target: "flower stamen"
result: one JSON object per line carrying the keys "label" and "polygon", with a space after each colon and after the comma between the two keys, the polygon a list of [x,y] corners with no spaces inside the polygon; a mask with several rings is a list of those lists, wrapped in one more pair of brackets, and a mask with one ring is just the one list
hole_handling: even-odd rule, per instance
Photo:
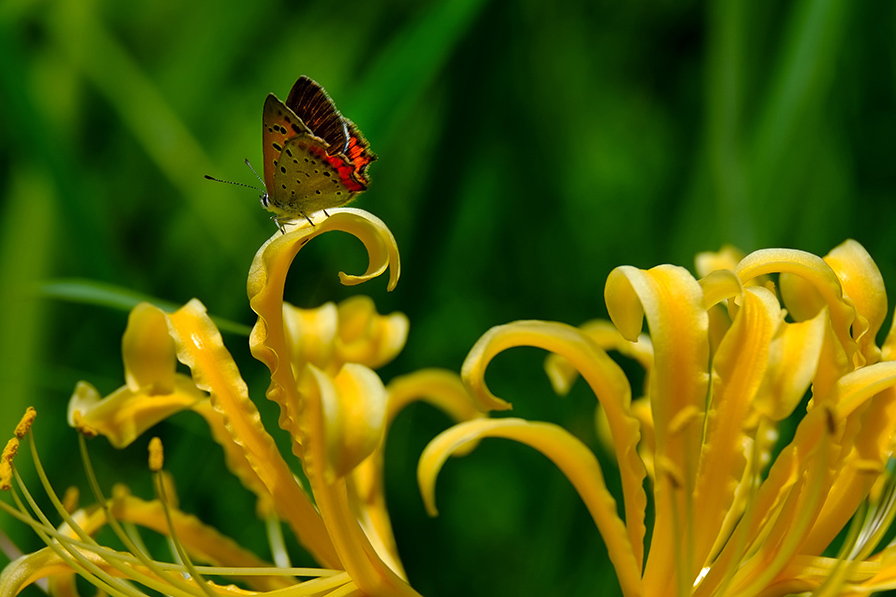
{"label": "flower stamen", "polygon": [[14,432],[17,439],[22,439],[27,434],[31,427],[36,416],[36,411],[33,407],[29,406],[22,418],[16,427]]}
{"label": "flower stamen", "polygon": [[[31,526],[41,539],[67,564],[99,589],[113,595],[132,595],[139,597],[132,589],[121,581],[110,577],[88,560],[77,550],[73,550],[70,544],[70,537],[58,532],[41,510],[31,495],[18,473],[12,466],[12,460],[18,450],[20,439],[27,435],[38,475],[50,498],[59,510],[61,505],[43,470],[38,457],[33,433],[29,434],[37,411],[30,406],[16,428],[14,438],[9,441],[2,457],[4,467],[2,485],[7,489],[11,489],[11,481],[13,476],[31,510],[37,515],[38,519],[32,517],[16,490],[11,492],[17,508],[13,508],[1,501],[0,507],[9,514]],[[79,527],[66,513],[64,517],[68,518],[73,529]]]}
{"label": "flower stamen", "polygon": [[[152,559],[132,541],[112,512],[109,501],[105,497],[101,490],[88,454],[84,433],[78,436],[81,454],[89,484],[97,502],[103,509],[107,523],[118,538],[132,555],[155,576],[141,573],[132,566],[127,566],[117,563],[118,558],[108,561],[111,565],[120,570],[128,577],[149,587],[169,594],[176,589],[178,595],[188,596],[197,594],[191,584],[184,581],[179,574],[169,574],[157,565],[156,561]],[[94,540],[80,529],[79,535],[88,543],[97,544]],[[185,571],[182,567],[180,573]]]}
{"label": "flower stamen", "polygon": [[75,410],[72,416],[73,427],[82,435],[90,439],[92,439],[99,435],[98,431],[84,422],[83,417],[80,410]]}
{"label": "flower stamen", "polygon": [[209,597],[216,597],[205,580],[193,564],[183,545],[179,539],[172,520],[167,498],[167,494],[161,472],[164,460],[164,454],[161,440],[157,437],[153,437],[149,444],[149,466],[152,471],[157,494],[163,510],[168,528],[170,540],[179,559],[200,590]]}
{"label": "flower stamen", "polygon": [[140,597],[144,595],[120,579],[113,577],[83,555],[82,551],[93,552],[98,546],[64,509],[56,494],[51,487],[37,456],[33,434],[29,434],[30,446],[32,450],[32,459],[41,482],[54,506],[69,526],[84,542],[77,542],[65,533],[58,532],[37,504],[19,475],[15,472],[16,482],[31,509],[41,522],[28,515],[29,510],[15,491],[12,495],[20,513],[44,542],[71,568],[100,590],[117,597],[122,596]]}
{"label": "flower stamen", "polygon": [[0,490],[4,491],[8,491],[12,488],[13,466],[13,461],[19,449],[20,441],[29,431],[36,416],[36,410],[30,405],[17,425],[14,432],[15,437],[10,439],[7,443],[0,457]]}
{"label": "flower stamen", "polygon": [[12,488],[13,466],[13,461],[18,451],[20,441],[16,438],[10,438],[0,457],[0,490],[4,491],[8,491]]}
{"label": "flower stamen", "polygon": [[63,506],[68,513],[74,513],[78,508],[80,494],[77,486],[69,486],[64,493],[62,500]]}
{"label": "flower stamen", "polygon": [[291,567],[291,562],[287,551],[280,521],[278,517],[272,512],[268,512],[265,517],[265,522],[269,545],[273,556],[273,560],[277,567],[283,569]]}
{"label": "flower stamen", "polygon": [[155,473],[159,472],[162,468],[164,463],[164,454],[162,442],[158,437],[153,437],[150,441],[148,446],[149,456],[149,467],[152,472]]}

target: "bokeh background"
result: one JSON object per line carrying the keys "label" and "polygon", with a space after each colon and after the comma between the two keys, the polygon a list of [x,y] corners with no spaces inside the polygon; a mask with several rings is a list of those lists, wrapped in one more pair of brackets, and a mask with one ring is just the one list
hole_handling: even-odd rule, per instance
{"label": "bokeh background", "polygon": [[[266,369],[249,356],[245,331],[254,321],[246,299],[246,275],[253,253],[276,230],[252,190],[207,182],[203,174],[255,184],[244,157],[260,167],[261,106],[268,92],[284,96],[301,73],[318,80],[369,140],[379,159],[371,168],[372,188],[356,202],[388,223],[403,253],[399,288],[388,294],[382,279],[354,288],[340,287],[335,272],[361,270],[367,263],[357,240],[328,234],[303,250],[290,275],[287,299],[303,308],[361,293],[373,296],[382,312],[404,311],[412,321],[407,347],[382,373],[385,380],[427,366],[458,370],[469,348],[488,327],[524,317],[576,323],[605,315],[602,285],[614,266],[692,265],[695,253],[732,243],[747,251],[776,245],[823,254],[847,238],[858,239],[876,259],[888,284],[896,284],[896,4],[886,2],[737,0],[666,2],[503,0],[253,2],[62,0],[4,0],[0,5],[0,429],[5,437],[27,404],[38,406],[37,444],[58,491],[73,483],[88,492],[74,437],[63,418],[74,383],[85,378],[106,394],[123,383],[120,348],[129,303],[142,295],[175,306],[197,296],[213,314],[237,324],[224,336],[272,430],[277,416],[265,399]],[[419,405],[399,417],[388,441],[387,492],[400,549],[412,583],[424,595],[611,595],[619,592],[600,537],[577,496],[563,477],[531,449],[491,440],[467,458],[450,462],[439,481],[440,518],[426,517],[415,484],[416,459],[428,440],[449,424],[441,414]],[[158,427],[184,506],[265,555],[264,527],[253,516],[253,500],[223,468],[223,458],[198,419],[186,413]],[[536,350],[518,349],[497,359],[488,379],[496,393],[515,402],[515,415],[561,423],[593,444],[593,397],[579,384],[565,400],[553,397]],[[98,439],[90,446],[105,489],[118,480],[149,497],[144,438],[120,453]],[[37,539],[4,515],[0,527],[23,549],[39,548]],[[610,484],[616,484],[613,464],[601,455]],[[36,489],[27,459],[19,466]],[[296,564],[311,562],[295,547]]]}

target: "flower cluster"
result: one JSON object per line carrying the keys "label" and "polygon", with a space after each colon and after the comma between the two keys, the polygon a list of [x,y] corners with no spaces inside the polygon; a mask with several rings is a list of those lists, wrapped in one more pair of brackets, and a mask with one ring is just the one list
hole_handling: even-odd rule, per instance
{"label": "flower cluster", "polygon": [[[346,231],[363,241],[371,262],[363,276],[339,275],[345,285],[357,284],[390,271],[389,290],[396,286],[400,262],[393,236],[378,218],[357,209],[331,209],[329,218],[314,226],[302,223],[286,234],[277,233],[257,252],[248,281],[249,300],[259,319],[250,336],[251,353],[271,369],[271,382],[266,396],[280,406],[279,426],[291,435],[294,460],[277,449],[220,334],[201,303],[194,299],[172,314],[145,303],[132,310],[122,342],[126,384],[104,398],[88,383],[79,383],[69,404],[69,423],[78,429],[96,504],[80,510],[55,495],[34,452],[35,465],[63,523],[54,527],[20,483],[24,502],[14,493],[18,509],[0,505],[41,534],[48,547],[13,561],[0,576],[0,595],[15,595],[24,587],[48,576],[50,595],[76,595],[73,577],[76,572],[109,595],[144,595],[135,583],[167,595],[235,595],[267,593],[282,595],[417,595],[407,583],[393,537],[381,484],[385,433],[396,413],[414,400],[426,400],[459,421],[480,417],[456,374],[437,369],[415,372],[384,384],[374,370],[393,359],[404,345],[409,324],[403,314],[378,315],[371,300],[361,296],[306,311],[283,302],[285,276],[297,252],[311,239],[330,230]],[[89,464],[84,437],[104,436],[116,447],[127,446],[160,421],[183,410],[192,410],[206,420],[212,437],[224,450],[227,466],[257,498],[257,513],[270,520],[285,522],[299,542],[323,568],[291,568],[281,541],[271,541],[276,565],[266,562],[177,507],[170,478],[164,473],[161,442],[151,441],[150,467],[156,478],[156,499],[142,500],[118,485],[109,498],[103,494]],[[171,538],[179,564],[157,561],[141,546],[135,527],[147,528]],[[123,544],[123,551],[99,544],[93,537],[103,526],[110,526]],[[13,473],[12,452],[4,458],[7,486]],[[290,466],[298,462],[310,487],[305,488]],[[242,583],[245,589],[211,580],[220,576]],[[189,367],[190,375],[177,373],[177,361]]]}
{"label": "flower cluster", "polygon": [[[433,511],[435,475],[449,454],[486,437],[505,437],[534,447],[554,462],[578,490],[603,538],[625,595],[782,595],[811,591],[821,594],[864,594],[896,586],[896,546],[879,545],[896,512],[896,490],[890,465],[896,436],[896,329],[891,329],[881,349],[874,342],[888,309],[881,272],[861,245],[849,240],[823,258],[797,250],[764,249],[743,257],[732,249],[698,256],[698,280],[683,268],[665,265],[646,270],[620,266],[610,273],[604,292],[611,322],[597,320],[576,328],[557,323],[522,321],[490,329],[473,348],[463,367],[463,379],[482,411],[504,410],[511,405],[490,393],[483,380],[487,364],[498,352],[523,344],[552,352],[545,365],[556,390],[564,394],[580,374],[599,400],[598,429],[619,464],[625,520],[620,517],[593,452],[572,434],[555,425],[512,418],[491,418],[461,423],[434,439],[420,460],[420,483],[427,506]],[[632,401],[632,389],[620,366],[606,354],[612,350],[639,363],[647,375],[642,395]],[[647,503],[652,503],[654,520],[648,554],[644,554]],[[780,422],[789,418],[799,421],[792,438],[779,438]],[[832,547],[833,539],[852,521],[843,541]],[[640,334],[645,318],[651,335]],[[652,495],[650,502],[644,488],[645,477]]]}
{"label": "flower cluster", "polygon": [[[278,451],[221,336],[200,302],[193,300],[172,314],[145,303],[132,310],[123,342],[125,385],[104,398],[88,383],[79,383],[69,404],[69,423],[76,428],[95,503],[84,509],[53,491],[34,448],[30,411],[0,458],[0,488],[10,489],[15,506],[0,501],[2,508],[36,530],[48,547],[14,560],[0,575],[0,595],[15,595],[32,583],[46,581],[53,597],[77,595],[74,577],[79,574],[107,595],[135,597],[149,590],[178,597],[232,595],[417,595],[408,582],[392,532],[382,487],[385,434],[395,414],[412,400],[428,400],[457,422],[428,445],[418,465],[418,479],[427,509],[435,515],[435,481],[448,456],[466,453],[484,438],[503,437],[534,447],[558,466],[579,493],[603,539],[624,595],[710,595],[863,594],[896,587],[896,546],[883,542],[896,511],[896,485],[890,464],[896,444],[896,329],[878,346],[875,340],[888,310],[883,280],[874,262],[860,244],[849,240],[823,258],[796,250],[770,249],[744,256],[730,248],[697,257],[698,280],[684,268],[665,265],[646,270],[619,266],[607,279],[605,298],[610,318],[575,326],[544,321],[519,321],[491,329],[474,345],[459,375],[441,370],[422,370],[384,384],[375,370],[395,357],[404,344],[409,322],[402,314],[379,315],[370,300],[361,296],[306,311],[283,302],[286,274],[296,254],[311,239],[330,230],[347,231],[362,240],[371,261],[363,276],[340,275],[344,284],[356,284],[388,272],[390,290],[400,275],[397,247],[385,224],[364,211],[343,207],[315,226],[303,222],[260,247],[249,273],[249,301],[259,318],[250,336],[251,353],[271,370],[267,397],[280,407],[279,426],[291,436],[291,457]],[[119,485],[106,497],[90,466],[85,439],[102,434],[117,448],[129,445],[163,419],[187,409],[200,415],[225,453],[227,466],[257,498],[257,515],[276,524],[283,521],[322,568],[291,568],[281,543],[272,540],[273,563],[265,561],[178,507],[172,480],[165,470],[161,441],[150,441],[150,465],[157,495],[143,500]],[[510,409],[510,403],[490,393],[483,378],[495,355],[523,344],[548,350],[545,369],[557,393],[565,394],[580,376],[596,395],[596,432],[617,462],[621,483],[621,513],[592,448],[559,425],[485,414]],[[19,478],[12,459],[28,435],[34,466],[62,524],[52,524]],[[175,562],[156,560],[139,540],[138,526],[169,537]],[[629,358],[644,370],[644,385],[633,390],[618,361]],[[102,527],[110,527],[122,545],[110,548],[94,538]],[[178,361],[190,374],[177,373]]]}

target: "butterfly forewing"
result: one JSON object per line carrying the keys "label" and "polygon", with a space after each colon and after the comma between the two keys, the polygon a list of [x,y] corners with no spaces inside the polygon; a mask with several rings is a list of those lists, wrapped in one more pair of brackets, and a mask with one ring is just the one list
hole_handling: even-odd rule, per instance
{"label": "butterfly forewing", "polygon": [[301,119],[314,135],[325,140],[329,145],[328,152],[332,154],[341,153],[347,149],[350,133],[346,121],[336,107],[333,101],[322,87],[310,78],[303,76],[296,81],[287,98],[286,105]]}
{"label": "butterfly forewing", "polygon": [[311,135],[311,131],[305,125],[300,118],[277,98],[273,94],[269,94],[266,99],[263,111],[263,169],[265,186],[269,196],[273,196],[274,173],[276,169],[278,160],[287,140],[297,135]]}
{"label": "butterfly forewing", "polygon": [[269,199],[272,207],[283,214],[296,217],[331,207],[336,207],[351,200],[355,192],[346,185],[340,173],[340,168],[350,168],[341,157],[327,155],[327,144],[316,136],[300,135],[287,140],[280,156],[273,177],[274,190]]}
{"label": "butterfly forewing", "polygon": [[369,182],[366,177],[366,167],[377,158],[369,149],[369,144],[354,123],[343,116],[325,90],[310,78],[302,76],[295,83],[285,103],[308,127],[314,135],[323,139],[329,143],[328,153],[346,155],[355,169],[354,178],[366,187]]}

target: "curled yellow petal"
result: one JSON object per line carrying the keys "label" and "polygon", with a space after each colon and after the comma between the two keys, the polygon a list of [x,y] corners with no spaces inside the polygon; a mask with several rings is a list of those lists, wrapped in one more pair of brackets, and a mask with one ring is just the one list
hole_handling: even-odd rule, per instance
{"label": "curled yellow petal", "polygon": [[122,351],[125,368],[125,376],[128,389],[135,393],[142,392],[151,395],[172,393],[174,389],[176,363],[174,345],[168,333],[166,316],[164,312],[149,303],[139,303],[129,313],[128,324],[122,340]]}
{"label": "curled yellow petal", "polygon": [[875,343],[876,335],[882,325],[887,313],[887,297],[882,276],[879,269],[863,246],[859,243],[850,239],[833,249],[824,259],[839,278],[845,296],[854,305],[856,312],[856,322],[854,323],[853,336],[858,342],[867,363],[876,363],[880,358],[880,352]]}
{"label": "curled yellow petal", "polygon": [[298,538],[321,563],[331,567],[338,567],[339,562],[321,519],[278,451],[273,439],[264,428],[258,410],[249,398],[247,388],[232,357],[223,344],[220,334],[201,303],[195,299],[168,317],[180,361],[190,368],[196,386],[209,392],[212,405],[223,417],[232,442],[241,447],[246,458],[271,495],[277,513],[288,522]]}
{"label": "curled yellow petal", "polygon": [[330,210],[330,216],[313,227],[299,227],[286,234],[276,233],[259,249],[251,266],[248,283],[250,301],[263,301],[268,294],[283,296],[283,282],[290,263],[303,245],[320,234],[334,230],[346,232],[358,238],[365,245],[370,263],[364,274],[351,275],[340,272],[339,277],[344,285],[355,285],[377,277],[391,267],[388,291],[395,288],[400,272],[400,261],[396,242],[389,229],[380,219],[363,210],[352,208],[336,208]]}
{"label": "curled yellow petal", "polygon": [[284,285],[290,265],[302,246],[316,236],[334,230],[347,232],[359,238],[364,244],[369,256],[369,266],[366,273],[360,276],[339,275],[344,284],[355,284],[382,274],[386,268],[390,268],[389,290],[397,284],[400,268],[397,246],[391,233],[381,220],[364,211],[350,208],[333,209],[329,217],[313,227],[301,226],[285,234],[277,233],[258,250],[251,266],[247,285],[250,306],[259,316],[250,336],[250,349],[254,357],[267,365],[271,372],[271,383],[267,396],[281,406],[280,426],[293,434],[293,450],[298,454],[302,453],[299,407],[302,401],[297,392],[297,380],[290,364],[295,362],[290,340],[287,336],[283,307]]}
{"label": "curled yellow petal", "polygon": [[451,371],[440,369],[424,369],[393,379],[387,386],[389,397],[387,413],[387,424],[391,422],[398,413],[409,404],[415,401],[424,401],[439,409],[457,422],[483,417],[483,413],[476,409],[470,396],[458,375]]}
{"label": "curled yellow petal", "polygon": [[[607,280],[605,296],[610,317],[625,338],[632,340],[638,339],[644,315],[648,318],[654,351],[654,366],[652,372],[650,392],[657,435],[658,452],[673,448],[665,446],[673,439],[666,437],[666,429],[679,412],[694,406],[702,411],[708,379],[707,365],[709,358],[707,335],[708,324],[701,287],[685,269],[669,266],[661,266],[645,271],[629,267],[620,267],[613,270]],[[697,426],[687,433],[687,459],[683,453],[670,455],[679,467],[688,459],[695,463],[701,432]],[[674,449],[682,450],[686,445],[680,444]]]}
{"label": "curled yellow petal", "polygon": [[[790,249],[764,249],[752,253],[743,259],[735,271],[744,283],[758,276],[771,273],[792,274],[803,280],[798,282],[782,275],[780,280],[785,306],[797,320],[807,319],[815,316],[822,304],[827,305],[834,331],[850,361],[856,353],[857,346],[851,335],[851,327],[855,318],[855,309],[845,301],[839,279],[830,266],[821,258],[806,252]],[[805,282],[812,288],[789,292],[786,288],[789,284],[797,285],[802,289]]]}
{"label": "curled yellow petal", "polygon": [[717,252],[704,252],[698,253],[695,259],[696,270],[698,275],[702,278],[707,276],[716,271],[723,270],[734,270],[737,265],[744,256],[744,253],[739,249],[731,245],[725,245]]}
{"label": "curled yellow petal", "polygon": [[122,342],[125,368],[126,384],[105,398],[101,397],[93,386],[85,382],[78,383],[68,405],[68,423],[89,435],[103,434],[116,447],[120,448],[128,445],[149,428],[173,414],[192,407],[206,398],[189,377],[176,373],[176,359],[173,341],[169,334],[167,316],[163,311],[147,303],[140,303],[131,311]]}
{"label": "curled yellow petal", "polygon": [[357,494],[351,491],[349,484],[350,478],[329,473],[330,450],[326,438],[328,426],[325,403],[335,401],[336,397],[323,395],[336,392],[332,381],[325,373],[313,366],[308,365],[297,389],[303,402],[303,410],[299,429],[304,439],[302,447],[304,468],[319,510],[343,567],[349,574],[362,593],[374,595],[383,594],[414,596],[418,595],[402,577],[402,570],[389,567],[390,553],[379,554],[358,519]]}
{"label": "curled yellow petal", "polygon": [[698,281],[703,291],[703,305],[707,309],[709,332],[709,336],[713,353],[715,353],[723,342],[731,326],[732,318],[736,317],[739,308],[738,304],[744,291],[744,287],[737,276],[729,269],[714,270]]}
{"label": "curled yellow petal", "polygon": [[836,397],[832,400],[837,406],[837,415],[842,418],[847,416],[875,395],[896,385],[896,362],[882,362],[858,369],[843,376],[838,382],[834,390]]}
{"label": "curled yellow petal", "polygon": [[[690,560],[694,538],[692,499],[703,431],[702,423],[709,380],[709,326],[701,285],[683,268],[665,265],[646,270],[625,266],[614,269],[608,277],[605,288],[605,299],[610,317],[625,338],[637,339],[646,316],[654,349],[654,362],[649,382],[649,394],[654,423],[656,485],[654,492],[656,500],[656,521],[644,576],[646,593],[654,595],[669,588],[671,582],[679,591],[686,587],[699,569],[700,562]],[[667,557],[671,553],[681,554],[681,558]],[[673,426],[676,421],[689,424]]]}
{"label": "curled yellow petal", "polygon": [[717,270],[698,280],[703,292],[703,305],[707,309],[729,298],[739,297],[743,292],[743,286],[737,276],[731,270]]}
{"label": "curled yellow petal", "polygon": [[475,442],[487,437],[502,437],[522,443],[536,449],[555,463],[574,486],[584,502],[601,533],[625,595],[641,595],[643,591],[640,576],[640,567],[625,527],[617,514],[615,501],[606,487],[600,466],[593,453],[579,440],[563,429],[553,424],[531,422],[514,418],[500,419],[481,419],[458,424],[436,437],[425,449],[418,466],[418,482],[428,513],[437,515],[434,496],[436,478],[447,458],[470,442]]}
{"label": "curled yellow petal", "polygon": [[338,329],[339,333],[337,346],[341,359],[346,362],[361,364],[374,369],[379,368],[394,359],[404,346],[410,323],[404,314],[396,313],[381,316],[377,311],[372,299],[363,295],[358,295],[341,302],[338,309],[339,323]]}
{"label": "curled yellow petal", "polygon": [[824,507],[805,542],[803,550],[809,553],[818,553],[832,540],[868,495],[893,454],[894,446],[891,439],[896,430],[896,362],[880,362],[856,370],[843,376],[833,388],[830,397],[824,401],[835,409],[837,421],[846,421],[840,425],[840,457],[830,464],[837,474],[837,482],[830,487]]}
{"label": "curled yellow petal", "polygon": [[782,300],[792,318],[798,322],[805,321],[814,317],[826,306],[825,300],[812,283],[795,274],[784,272],[779,276],[779,286]]}
{"label": "curled yellow petal", "polygon": [[[646,374],[650,371],[653,361],[653,347],[649,336],[642,334],[634,344],[623,337],[611,322],[599,319],[587,322],[579,327],[582,332],[605,351],[617,351],[621,354],[635,360],[642,366]],[[552,353],[546,357],[544,367],[554,390],[558,395],[565,396],[578,376],[578,370],[566,359],[561,355]]]}
{"label": "curled yellow petal", "polygon": [[68,405],[68,420],[70,425],[77,428],[85,427],[96,433],[106,436],[112,445],[118,448],[127,446],[148,429],[159,422],[178,412],[189,409],[202,400],[206,399],[206,395],[198,389],[190,378],[178,373],[174,379],[174,385],[171,393],[151,395],[141,392],[134,392],[127,386],[123,386],[103,399],[93,386],[85,382],[78,382]]}
{"label": "curled yellow petal", "polygon": [[407,335],[409,324],[407,317],[400,313],[380,315],[371,299],[363,294],[346,299],[339,304],[327,303],[315,309],[300,309],[284,303],[283,318],[286,328],[286,339],[294,368],[300,371],[306,362],[334,375],[345,362],[361,364],[373,368],[377,368],[391,361],[403,348]]}
{"label": "curled yellow petal", "polygon": [[330,480],[345,475],[370,455],[381,441],[384,433],[387,394],[382,382],[375,372],[361,364],[346,363],[335,378],[317,375],[320,387],[325,429],[324,437],[327,447],[326,473]]}
{"label": "curled yellow petal", "polygon": [[[450,371],[438,369],[425,369],[393,379],[387,387],[388,397],[386,419],[386,428],[398,413],[409,404],[416,401],[423,401],[442,411],[456,422],[483,417],[482,413],[475,409],[469,396],[458,375]],[[397,573],[406,578],[399,556],[386,504],[383,480],[383,467],[385,442],[381,442],[372,455],[351,471],[348,487],[349,491],[356,494],[359,505],[357,509],[359,522],[380,557]]]}
{"label": "curled yellow petal", "polygon": [[643,554],[644,518],[646,499],[642,484],[646,471],[637,453],[639,434],[638,420],[631,415],[631,393],[627,378],[619,367],[606,353],[579,330],[565,324],[537,321],[520,321],[493,328],[484,334],[471,350],[462,366],[462,377],[478,407],[482,410],[510,408],[510,404],[493,395],[485,384],[485,370],[494,356],[509,348],[519,346],[535,346],[561,355],[578,371],[589,385],[606,413],[622,480],[626,521],[639,566]]}
{"label": "curled yellow petal", "polygon": [[768,346],[781,320],[781,313],[777,298],[764,288],[753,288],[744,292],[742,306],[714,356],[712,396],[706,418],[705,436],[694,493],[695,531],[694,556],[697,565],[702,566],[709,555],[731,506],[747,462],[744,446],[747,441],[747,423],[751,406],[764,378],[769,359]]}
{"label": "curled yellow petal", "polygon": [[336,340],[339,322],[337,306],[332,301],[313,309],[301,309],[287,303],[283,303],[283,317],[290,358],[295,368],[301,368],[307,362],[323,370],[335,372],[343,363],[336,357]]}
{"label": "curled yellow petal", "polygon": [[758,392],[752,404],[755,412],[774,421],[780,421],[791,414],[805,394],[816,374],[825,336],[825,330],[831,326],[826,311],[825,309],[815,317],[807,321],[796,323],[782,323],[779,332],[769,345],[770,356],[762,390]]}

